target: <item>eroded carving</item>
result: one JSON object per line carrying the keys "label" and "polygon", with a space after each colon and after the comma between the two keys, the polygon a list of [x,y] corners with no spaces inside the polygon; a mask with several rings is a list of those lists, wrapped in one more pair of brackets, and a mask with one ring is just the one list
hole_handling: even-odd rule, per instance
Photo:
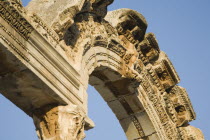
{"label": "eroded carving", "polygon": [[[0,3],[0,17],[1,17],[11,25],[24,39],[28,40],[29,37],[31,33],[34,29],[26,19],[14,8],[15,4],[18,4],[17,2],[13,4],[12,2],[16,2],[14,1],[9,1],[11,2],[7,1],[1,0]],[[13,7],[10,3],[10,2],[14,5]]]}
{"label": "eroded carving", "polygon": [[172,88],[166,96],[166,100],[167,104],[166,104],[170,113],[173,118],[173,121],[175,121],[177,125],[177,126],[181,126],[189,122],[190,121],[194,120],[196,116],[191,104],[191,103],[188,96],[187,97],[187,93],[185,89],[181,87],[177,86],[176,86]]}
{"label": "eroded carving", "polygon": [[86,1],[83,8],[82,8],[81,12],[95,13],[98,17],[105,17],[105,16],[107,13],[107,6],[111,4],[114,0],[88,0],[90,1]]}
{"label": "eroded carving", "polygon": [[37,110],[34,111],[34,113],[33,117],[35,125],[37,129],[37,133],[39,137],[40,140],[80,140],[84,139],[85,135],[84,133],[85,117],[84,113],[76,106],[74,105],[69,105],[67,106],[56,106],[58,107],[50,106],[42,107],[41,109]]}
{"label": "eroded carving", "polygon": [[189,126],[181,127],[179,129],[181,135],[181,139],[186,140],[190,139],[191,140],[204,140],[204,138],[203,134],[200,129],[196,128],[192,126],[188,125]]}
{"label": "eroded carving", "polygon": [[155,69],[155,73],[156,73],[158,78],[165,89],[167,89],[177,84],[180,80],[178,75],[171,62],[166,55],[162,51],[159,58],[159,61],[158,59],[153,67],[154,71]]}
{"label": "eroded carving", "polygon": [[146,64],[150,62],[152,62],[156,60],[157,60],[158,57],[160,52],[159,46],[155,37],[153,33],[148,33],[145,36],[145,38],[142,42],[137,45],[137,50],[139,53],[139,58]]}
{"label": "eroded carving", "polygon": [[[94,83],[102,83],[112,95],[112,100],[107,103],[117,102],[125,113],[119,117],[120,111],[116,116],[120,118],[121,123],[129,139],[152,139],[151,136],[157,135],[157,139],[167,139],[171,140],[188,139],[193,139],[197,140],[204,139],[201,132],[198,129],[188,126],[188,122],[195,119],[195,114],[188,96],[184,89],[176,85],[180,80],[178,75],[169,59],[164,52],[161,52],[154,33],[146,33],[147,23],[144,17],[137,12],[129,9],[123,9],[110,12],[105,18],[107,11],[107,6],[113,2],[113,0],[56,0],[52,1],[34,0],[27,6],[27,12],[22,6],[20,0],[0,1],[0,16],[17,32],[27,41],[31,33],[34,29],[50,42],[54,50],[57,46],[61,47],[77,70],[81,73],[81,85],[78,84],[78,89],[83,88],[88,85],[88,75],[100,80]],[[86,113],[80,109],[87,111],[86,107],[74,105],[65,106],[49,105],[33,110],[33,117],[40,140],[81,140],[85,137],[84,130],[86,124],[88,128],[92,127],[91,123],[86,121]],[[21,48],[17,47],[1,34],[0,39],[5,42],[17,53],[29,63],[29,58],[20,50],[28,51],[24,45],[0,23],[0,29],[10,36]],[[150,118],[146,120],[151,124],[151,130],[144,125],[138,117],[140,111],[144,111]],[[28,13],[27,20],[22,16]],[[33,25],[29,25],[28,18]],[[130,100],[132,96],[136,100]],[[134,135],[131,137],[131,129]],[[80,99],[80,102],[87,103]],[[144,107],[142,110],[139,104]]]}
{"label": "eroded carving", "polygon": [[[85,1],[86,0],[61,0],[63,1],[58,0],[50,1],[36,0],[32,0],[27,7],[27,11],[32,15],[35,13],[50,27],[55,30],[58,34],[60,38],[62,38],[69,27],[74,23],[73,19],[77,13],[81,10]],[[50,16],[53,15],[55,16]]]}
{"label": "eroded carving", "polygon": [[133,10],[127,9],[119,9],[121,10],[117,10],[109,12],[108,13],[105,19],[111,23],[113,27],[115,27],[120,35],[124,35],[130,42],[134,44],[138,44],[140,40],[141,41],[142,41],[147,28],[147,23],[144,17],[139,13]]}

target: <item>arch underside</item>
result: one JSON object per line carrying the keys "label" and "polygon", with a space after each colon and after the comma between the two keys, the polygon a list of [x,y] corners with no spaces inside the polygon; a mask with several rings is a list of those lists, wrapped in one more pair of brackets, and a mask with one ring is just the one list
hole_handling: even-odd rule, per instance
{"label": "arch underside", "polygon": [[122,78],[120,74],[106,67],[101,66],[103,67],[96,68],[92,74],[90,76],[90,84],[95,87],[95,88],[100,94],[107,103],[114,113],[119,121],[128,139],[159,139],[157,135],[153,125],[150,119],[139,98],[141,93],[139,93],[137,85],[136,86],[135,84],[136,88],[134,87],[132,79],[126,78]]}

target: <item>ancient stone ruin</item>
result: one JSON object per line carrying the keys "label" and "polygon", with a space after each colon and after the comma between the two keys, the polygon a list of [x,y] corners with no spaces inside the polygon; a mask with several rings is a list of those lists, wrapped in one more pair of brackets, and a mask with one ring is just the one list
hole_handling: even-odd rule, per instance
{"label": "ancient stone ruin", "polygon": [[40,140],[81,140],[85,138],[85,131],[94,127],[94,123],[87,115],[87,91],[88,84],[94,86],[104,99],[115,114],[125,133],[128,140],[204,140],[202,132],[198,129],[189,125],[190,121],[194,120],[196,116],[187,93],[185,89],[177,85],[180,80],[178,75],[167,55],[161,50],[153,33],[146,33],[147,25],[146,19],[139,13],[133,10],[127,9],[121,9],[107,13],[107,6],[111,4],[114,0],[32,0],[27,7],[23,7],[20,0],[0,0],[0,92],[32,118],[36,127],[37,133]]}

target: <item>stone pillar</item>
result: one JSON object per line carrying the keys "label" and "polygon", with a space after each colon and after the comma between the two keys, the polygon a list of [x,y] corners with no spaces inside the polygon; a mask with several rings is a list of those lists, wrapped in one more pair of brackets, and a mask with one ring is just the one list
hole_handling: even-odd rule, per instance
{"label": "stone pillar", "polygon": [[37,134],[40,140],[81,140],[85,138],[84,128],[85,122],[85,115],[76,105],[60,106],[48,105],[50,106],[43,107],[38,110],[35,110],[33,115],[34,123],[36,127]]}

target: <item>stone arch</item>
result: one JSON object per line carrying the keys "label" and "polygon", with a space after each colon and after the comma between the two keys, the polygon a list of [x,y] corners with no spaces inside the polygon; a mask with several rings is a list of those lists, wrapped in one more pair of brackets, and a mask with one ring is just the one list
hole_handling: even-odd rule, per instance
{"label": "stone arch", "polygon": [[[100,94],[107,103],[114,113],[119,121],[126,135],[129,140],[141,138],[144,139],[149,138],[147,137],[156,133],[153,125],[140,100],[139,100],[138,85],[131,85],[133,84],[137,84],[131,80],[133,79],[126,78],[122,78],[121,74],[117,73],[117,72],[112,70],[107,67],[98,67],[91,73],[89,83],[90,84],[95,87],[95,88]],[[153,137],[159,139],[155,136],[151,136]],[[105,74],[108,73],[110,74]]]}
{"label": "stone arch", "polygon": [[[116,53],[122,53],[126,54],[127,49],[119,44],[112,44],[112,42],[109,44],[107,44],[106,48],[102,46],[93,46],[88,49],[84,54],[82,60],[83,68],[89,75],[89,84],[95,87],[95,88],[100,94],[107,103],[114,113],[119,121],[126,135],[129,140],[140,139],[148,139],[150,136],[150,139],[159,139],[156,133],[157,133],[140,99],[141,94],[139,89],[140,83],[135,77],[135,72],[133,77],[131,73],[132,70],[129,71],[127,65],[122,56]],[[122,46],[121,51],[118,49]],[[117,52],[112,51],[116,50]]]}
{"label": "stone arch", "polygon": [[[146,33],[147,23],[143,16],[137,12],[129,9],[121,9],[108,13],[105,19],[98,18],[97,14],[93,13],[81,13],[76,16],[75,21],[77,27],[80,32],[80,36],[77,41],[78,42],[79,58],[82,54],[81,61],[81,67],[83,75],[88,79],[90,84],[96,88],[113,111],[121,124],[129,140],[138,139],[172,139],[180,137],[179,131],[176,127],[184,126],[188,121],[193,120],[195,115],[188,99],[185,95],[186,100],[182,102],[178,94],[174,95],[181,101],[177,104],[173,103],[173,99],[170,98],[170,93],[172,90],[180,80],[171,62],[165,53],[160,50],[156,39],[153,33]],[[184,105],[189,104],[184,107]]]}
{"label": "stone arch", "polygon": [[[9,56],[3,64],[2,74],[0,78],[1,87],[0,90],[18,106],[33,118],[35,123],[40,140],[61,140],[66,139],[77,140],[81,140],[85,138],[84,129],[92,128],[91,122],[87,115],[86,88],[89,82],[97,89],[116,115],[122,126],[129,140],[134,140],[138,139],[149,140],[203,139],[201,132],[196,128],[189,126],[188,122],[195,119],[195,114],[189,98],[185,89],[176,85],[180,80],[172,64],[166,54],[160,50],[156,39],[153,33],[146,33],[147,23],[142,15],[133,10],[127,9],[123,9],[111,12],[104,18],[107,12],[107,6],[113,2],[113,0],[82,0],[78,1],[72,0],[56,1],[46,1],[44,5],[42,0],[34,0],[27,12],[21,5],[19,0],[0,1],[1,21],[0,45],[1,53]],[[54,17],[47,19],[49,11],[56,13]],[[65,34],[73,34],[70,36],[65,36]],[[43,9],[46,5],[49,8]],[[36,11],[36,6],[40,7]],[[38,16],[33,13],[37,12]],[[17,16],[16,20],[12,19]]]}
{"label": "stone arch", "polygon": [[[89,75],[89,83],[95,87],[113,111],[121,124],[129,140],[140,139],[176,139],[180,138],[180,130],[175,127],[184,127],[187,123],[187,122],[195,118],[194,112],[187,97],[186,96],[186,92],[182,91],[184,95],[179,98],[179,92],[175,93],[179,104],[173,103],[173,99],[170,99],[170,94],[176,86],[180,79],[167,55],[159,49],[159,46],[153,33],[149,33],[145,34],[147,23],[142,15],[133,10],[125,9],[119,10],[108,13],[106,20],[98,21],[94,17],[95,15],[88,14],[94,19],[92,23],[86,21],[86,25],[96,24],[101,23],[92,30],[99,31],[92,34],[90,43],[83,43],[82,69],[85,71],[83,75]],[[184,96],[184,103],[180,100]],[[177,108],[181,108],[185,111],[177,110]],[[130,26],[124,26],[130,24]]]}

